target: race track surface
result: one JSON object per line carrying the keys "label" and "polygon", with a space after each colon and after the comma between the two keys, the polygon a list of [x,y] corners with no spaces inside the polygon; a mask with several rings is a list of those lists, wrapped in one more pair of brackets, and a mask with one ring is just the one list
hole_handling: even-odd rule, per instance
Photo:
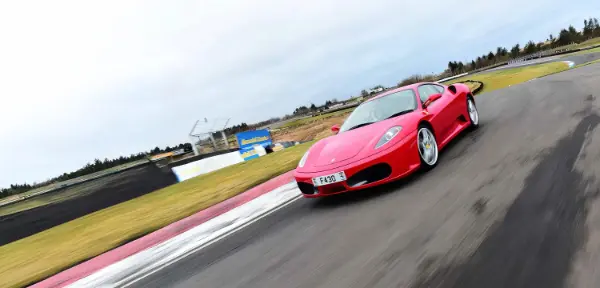
{"label": "race track surface", "polygon": [[241,287],[245,288],[292,287],[547,287],[599,287],[600,277],[596,270],[600,269],[600,204],[595,196],[599,195],[600,157],[600,64],[594,64],[481,95],[476,98],[483,126],[456,141],[442,153],[439,165],[433,170],[381,188],[319,200],[302,199],[230,237],[136,283],[140,287]]}

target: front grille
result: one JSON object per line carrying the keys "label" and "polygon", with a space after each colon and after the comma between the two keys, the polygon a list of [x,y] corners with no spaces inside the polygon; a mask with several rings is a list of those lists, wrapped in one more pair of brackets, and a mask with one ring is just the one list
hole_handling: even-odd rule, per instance
{"label": "front grille", "polygon": [[348,186],[352,187],[356,187],[360,186],[381,180],[382,180],[390,176],[392,171],[391,167],[385,163],[380,163],[362,170],[350,177],[347,181]]}
{"label": "front grille", "polygon": [[299,182],[297,183],[298,187],[303,194],[307,194],[311,195],[316,193],[315,187],[311,184],[302,182]]}
{"label": "front grille", "polygon": [[336,184],[331,184],[323,186],[321,186],[318,188],[321,194],[330,194],[334,193],[341,192],[345,191],[347,189],[340,183],[334,183]]}

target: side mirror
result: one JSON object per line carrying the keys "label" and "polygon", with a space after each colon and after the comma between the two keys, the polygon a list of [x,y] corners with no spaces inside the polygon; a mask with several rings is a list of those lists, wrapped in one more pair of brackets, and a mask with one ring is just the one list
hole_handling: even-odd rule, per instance
{"label": "side mirror", "polygon": [[336,124],[335,126],[334,124],[331,128],[331,131],[336,134],[339,132],[340,128],[340,126]]}
{"label": "side mirror", "polygon": [[425,108],[427,107],[433,102],[441,98],[442,96],[442,94],[438,93],[436,94],[434,94],[430,95],[428,99],[423,103],[423,107]]}

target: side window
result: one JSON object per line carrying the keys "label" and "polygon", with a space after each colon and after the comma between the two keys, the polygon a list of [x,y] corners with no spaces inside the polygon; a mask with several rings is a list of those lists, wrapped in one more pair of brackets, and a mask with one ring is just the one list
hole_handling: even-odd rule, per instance
{"label": "side window", "polygon": [[441,92],[438,92],[434,85],[426,84],[427,85],[422,85],[418,87],[419,96],[422,103],[424,103],[429,97],[429,96]]}

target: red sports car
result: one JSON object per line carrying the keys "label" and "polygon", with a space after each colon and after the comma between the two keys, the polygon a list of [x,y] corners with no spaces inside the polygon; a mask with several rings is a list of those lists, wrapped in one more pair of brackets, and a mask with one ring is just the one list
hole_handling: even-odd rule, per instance
{"label": "red sports car", "polygon": [[408,175],[420,168],[427,170],[432,168],[437,164],[439,151],[464,130],[468,128],[476,128],[479,124],[479,118],[474,99],[469,88],[463,84],[455,84],[447,86],[436,83],[419,83],[387,91],[361,104],[352,112],[341,126],[336,125],[331,128],[337,134],[318,141],[305,153],[294,172],[294,176],[304,197],[311,198],[326,196],[371,187],[395,180]]}

